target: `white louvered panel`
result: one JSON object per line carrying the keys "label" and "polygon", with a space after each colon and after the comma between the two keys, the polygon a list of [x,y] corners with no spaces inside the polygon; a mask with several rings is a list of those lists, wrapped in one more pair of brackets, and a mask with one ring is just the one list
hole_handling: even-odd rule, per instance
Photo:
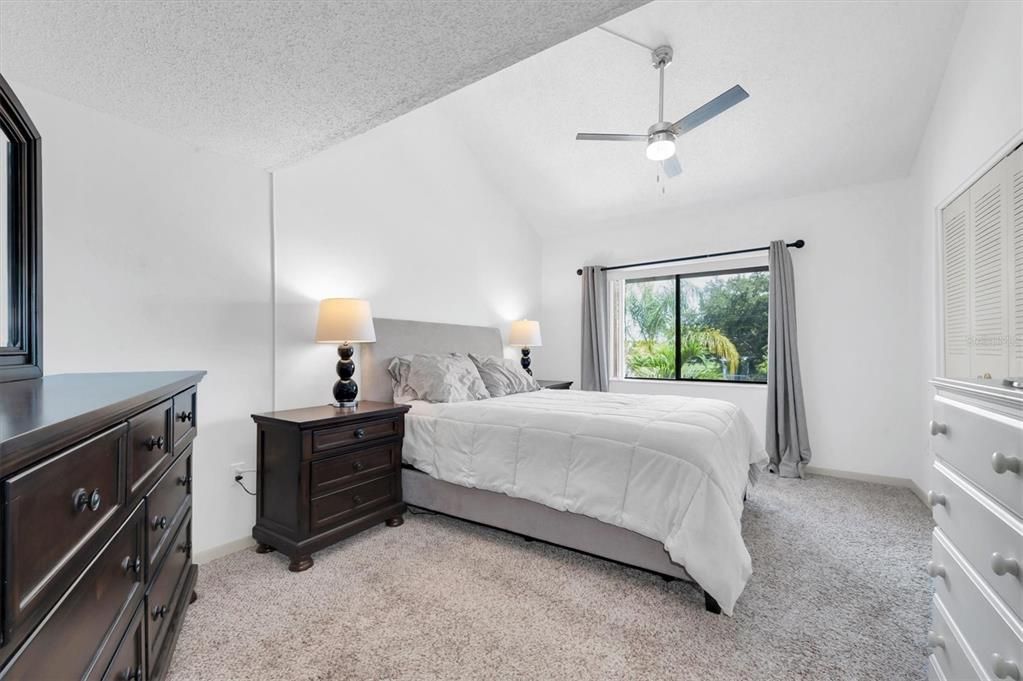
{"label": "white louvered panel", "polygon": [[1012,300],[1010,310],[1010,375],[1015,376],[1023,376],[1023,148],[1018,148],[1007,160],[1007,179],[1011,194],[1009,201],[1011,246],[1009,261]]}
{"label": "white louvered panel", "polygon": [[959,197],[942,211],[942,232],[943,253],[945,376],[964,378],[970,376],[970,270],[968,225],[969,213],[969,200],[968,193]]}
{"label": "white louvered panel", "polygon": [[1009,371],[1008,338],[1009,334],[1008,219],[1007,163],[1003,160],[973,185],[969,191],[971,221],[969,245],[972,292],[971,299],[970,362],[971,374],[977,376],[1005,377]]}

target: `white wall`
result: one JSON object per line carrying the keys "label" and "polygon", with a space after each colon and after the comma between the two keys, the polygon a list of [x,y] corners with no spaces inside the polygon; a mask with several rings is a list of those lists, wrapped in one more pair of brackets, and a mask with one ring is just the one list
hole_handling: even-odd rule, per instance
{"label": "white wall", "polygon": [[[905,424],[916,417],[916,314],[913,297],[904,294],[917,282],[917,271],[905,267],[916,247],[908,221],[911,204],[906,180],[787,199],[712,209],[699,209],[637,216],[600,225],[582,234],[544,240],[543,299],[544,358],[538,373],[578,378],[580,371],[580,282],[574,270],[585,264],[615,264],[763,245],[774,239],[806,239],[806,248],[791,251],[796,277],[799,344],[814,466],[863,474],[908,478],[915,462],[912,430]],[[740,404],[763,435],[765,426],[766,390],[765,386],[695,385],[690,383],[658,385],[615,382],[611,389],[631,392],[655,390],[726,399]]]}
{"label": "white wall", "polygon": [[916,282],[920,357],[917,363],[918,412],[912,419],[918,457],[911,476],[925,490],[930,467],[929,442],[925,424],[930,417],[932,391],[925,382],[939,371],[937,242],[936,211],[992,163],[1011,140],[1018,141],[1023,130],[1023,2],[974,2],[969,5],[943,79],[942,85],[924,135],[912,173],[912,183],[915,200],[912,229],[920,245],[918,252],[920,279]]}
{"label": "white wall", "polygon": [[496,188],[486,182],[475,159],[436,106],[427,106],[332,148],[304,162],[275,173],[277,318],[276,408],[283,409],[326,403],[331,399],[337,348],[312,343],[318,299],[331,296],[370,299],[375,317],[500,326],[506,333],[509,320],[539,314],[540,251],[538,237]]}
{"label": "white wall", "polygon": [[43,135],[44,367],[47,374],[71,372],[202,369],[210,372],[199,388],[199,434],[194,447],[194,540],[197,553],[249,534],[254,519],[254,502],[232,481],[229,463],[254,460],[254,427],[248,414],[270,409],[271,352],[269,174],[217,155],[200,152],[155,133],[14,83],[14,88]]}

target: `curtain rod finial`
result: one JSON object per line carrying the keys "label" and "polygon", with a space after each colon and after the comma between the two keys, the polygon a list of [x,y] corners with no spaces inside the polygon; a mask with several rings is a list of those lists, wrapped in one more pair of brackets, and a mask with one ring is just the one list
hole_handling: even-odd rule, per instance
{"label": "curtain rod finial", "polygon": [[793,245],[797,248],[803,248],[805,245],[805,241],[802,239],[797,239],[799,240],[795,241]]}
{"label": "curtain rod finial", "polygon": [[583,270],[581,268],[576,270],[577,275],[581,275],[580,276],[583,274]]}

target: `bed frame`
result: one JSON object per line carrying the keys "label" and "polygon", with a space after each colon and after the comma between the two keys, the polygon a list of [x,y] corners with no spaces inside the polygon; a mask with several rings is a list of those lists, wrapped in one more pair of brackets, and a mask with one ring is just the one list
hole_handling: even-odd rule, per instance
{"label": "bed frame", "polygon": [[[412,506],[514,533],[531,540],[538,540],[658,574],[667,581],[678,579],[695,583],[682,566],[673,562],[660,542],[636,533],[583,515],[557,510],[541,504],[495,492],[465,487],[433,478],[407,465],[402,472],[402,484],[405,503]],[[361,362],[363,399],[388,402],[394,399],[387,365],[394,356],[420,353],[439,354],[450,352],[473,353],[499,357],[505,355],[500,330],[495,328],[376,318],[374,322],[377,342],[361,346]],[[719,604],[704,591],[706,610],[721,613]]]}

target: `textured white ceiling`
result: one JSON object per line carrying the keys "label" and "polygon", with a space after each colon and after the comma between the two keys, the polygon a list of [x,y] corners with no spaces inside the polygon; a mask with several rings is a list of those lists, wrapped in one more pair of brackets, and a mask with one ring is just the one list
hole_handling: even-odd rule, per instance
{"label": "textured white ceiling", "polygon": [[684,175],[669,182],[663,195],[656,181],[657,165],[645,159],[643,144],[577,142],[575,132],[644,132],[657,118],[657,78],[646,50],[596,29],[556,46],[435,102],[463,131],[480,162],[542,234],[554,234],[607,219],[687,205],[783,197],[905,176],[910,170],[964,12],[963,2],[655,2],[627,13],[605,26],[649,45],[671,43],[676,59],[666,72],[666,118],[673,121],[739,82],[752,97],[680,139]]}
{"label": "textured white ceiling", "polygon": [[266,168],[294,161],[394,118],[642,4],[645,0],[474,1],[436,0],[139,1],[135,0],[3,0],[0,4],[0,70],[5,77],[186,140],[202,148],[242,157]]}

